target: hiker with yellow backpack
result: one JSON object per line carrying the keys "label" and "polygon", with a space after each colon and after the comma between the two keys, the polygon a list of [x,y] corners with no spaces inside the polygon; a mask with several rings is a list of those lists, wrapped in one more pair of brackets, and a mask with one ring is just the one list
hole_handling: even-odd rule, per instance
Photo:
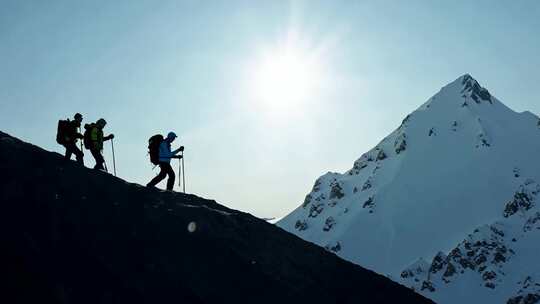
{"label": "hiker with yellow backpack", "polygon": [[94,169],[102,170],[106,170],[104,166],[105,161],[102,154],[103,146],[104,141],[111,140],[114,138],[114,134],[112,134],[105,136],[103,130],[107,123],[102,117],[95,123],[87,124],[84,126],[85,130],[84,137],[84,142],[85,148],[89,150],[94,158],[96,163]]}

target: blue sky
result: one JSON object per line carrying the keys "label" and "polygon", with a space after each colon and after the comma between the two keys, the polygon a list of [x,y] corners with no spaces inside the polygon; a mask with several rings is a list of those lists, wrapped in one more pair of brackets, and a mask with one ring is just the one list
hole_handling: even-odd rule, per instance
{"label": "blue sky", "polygon": [[[75,112],[84,113],[86,123],[102,117],[109,121],[106,130],[114,133],[118,172],[126,180],[145,184],[155,173],[146,157],[147,140],[151,135],[174,130],[180,136],[178,143],[186,146],[187,191],[215,199],[228,206],[265,217],[282,216],[299,205],[317,177],[328,171],[342,172],[350,168],[355,160],[398,126],[402,119],[445,85],[468,72],[513,110],[540,113],[540,95],[536,87],[540,81],[540,1],[172,1],[0,1],[0,130],[54,151],[64,151],[54,142],[57,119],[73,116]],[[260,85],[257,73],[263,53],[271,55],[290,39],[300,48],[299,57],[317,57],[309,65],[317,70],[318,81],[307,89],[301,101],[269,101],[254,93]],[[94,165],[90,154],[86,153],[86,166]],[[110,146],[106,146],[106,154],[110,163]]]}

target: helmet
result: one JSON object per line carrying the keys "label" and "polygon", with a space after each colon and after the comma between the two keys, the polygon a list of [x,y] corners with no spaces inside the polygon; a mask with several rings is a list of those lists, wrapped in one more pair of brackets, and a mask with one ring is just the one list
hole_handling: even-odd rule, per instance
{"label": "helmet", "polygon": [[95,123],[98,125],[102,127],[103,127],[108,123],[104,120],[106,119],[101,118]]}
{"label": "helmet", "polygon": [[168,133],[167,138],[172,139],[178,138],[177,137],[176,133],[175,133],[171,131],[171,132]]}
{"label": "helmet", "polygon": [[80,120],[81,122],[83,118],[82,114],[78,113],[77,112],[74,116],[75,121],[76,120]]}

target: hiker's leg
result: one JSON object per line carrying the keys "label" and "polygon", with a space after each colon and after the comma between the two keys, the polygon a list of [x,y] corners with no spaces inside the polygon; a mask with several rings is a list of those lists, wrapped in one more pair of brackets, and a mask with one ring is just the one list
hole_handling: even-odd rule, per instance
{"label": "hiker's leg", "polygon": [[100,151],[95,149],[90,149],[91,153],[95,160],[96,164],[94,167],[94,169],[98,169],[102,170],[104,169],[103,165],[104,161],[103,156],[102,156]]}
{"label": "hiker's leg", "polygon": [[103,156],[101,152],[102,151],[98,151],[98,155],[97,153],[98,159],[98,169],[104,170],[105,169],[104,167],[104,163],[105,161]]}
{"label": "hiker's leg", "polygon": [[160,166],[160,170],[159,174],[150,181],[147,185],[149,187],[154,187],[165,178],[167,174],[165,169],[164,168],[162,163],[160,163],[159,166]]}
{"label": "hiker's leg", "polygon": [[90,149],[91,154],[93,157],[96,163],[96,165],[93,167],[96,168],[97,164],[97,159],[95,150],[94,149]]}
{"label": "hiker's leg", "polygon": [[166,170],[166,174],[168,175],[167,186],[167,190],[173,191],[175,179],[175,174],[173,169],[169,162],[166,166],[165,168]]}
{"label": "hiker's leg", "polygon": [[64,146],[66,150],[65,153],[64,157],[66,160],[70,160],[71,158],[72,152],[73,152],[71,148],[72,148],[70,144],[65,144]]}
{"label": "hiker's leg", "polygon": [[73,143],[72,152],[75,154],[77,162],[80,164],[83,164],[83,160],[84,154],[76,145],[77,144]]}

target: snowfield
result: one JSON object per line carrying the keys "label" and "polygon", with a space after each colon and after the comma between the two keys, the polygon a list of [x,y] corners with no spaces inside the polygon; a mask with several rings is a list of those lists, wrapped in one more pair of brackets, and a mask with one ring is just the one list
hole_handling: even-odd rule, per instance
{"label": "snowfield", "polygon": [[[418,109],[405,118],[400,126],[374,148],[357,159],[350,170],[342,174],[329,172],[317,179],[313,188],[299,207],[280,221],[277,225],[348,260],[388,276],[441,303],[534,303],[540,299],[540,270],[536,257],[540,242],[535,218],[540,218],[536,205],[537,183],[540,179],[540,119],[530,112],[517,113],[507,107],[469,75],[464,75],[443,88]],[[530,206],[524,207],[520,200],[530,201]]]}

